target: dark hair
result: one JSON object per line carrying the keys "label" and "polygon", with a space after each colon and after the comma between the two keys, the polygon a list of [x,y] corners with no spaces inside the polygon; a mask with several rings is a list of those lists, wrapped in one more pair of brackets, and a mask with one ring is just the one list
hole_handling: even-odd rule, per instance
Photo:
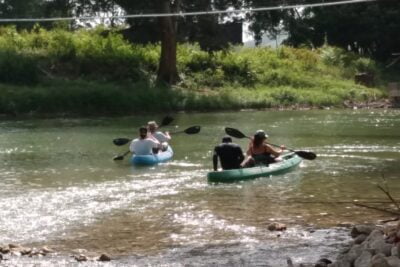
{"label": "dark hair", "polygon": [[139,132],[146,132],[147,134],[147,130],[148,131],[146,127],[142,126],[139,128]]}
{"label": "dark hair", "polygon": [[222,138],[222,142],[224,143],[228,143],[232,142],[232,141],[231,137],[227,136],[226,136]]}
{"label": "dark hair", "polygon": [[258,147],[262,144],[265,139],[266,138],[260,135],[254,135],[253,143],[253,147]]}

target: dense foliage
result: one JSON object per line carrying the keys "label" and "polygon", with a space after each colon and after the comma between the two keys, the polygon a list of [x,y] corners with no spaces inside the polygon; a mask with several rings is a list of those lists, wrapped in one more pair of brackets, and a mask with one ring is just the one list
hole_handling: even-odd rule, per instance
{"label": "dense foliage", "polygon": [[36,26],[32,31],[18,32],[14,27],[0,28],[0,66],[8,66],[0,68],[1,95],[0,104],[0,113],[16,114],[33,112],[44,113],[59,112],[93,114],[116,114],[140,111],[181,110],[198,110],[260,107],[271,107],[299,105],[308,106],[323,106],[340,105],[346,99],[372,99],[381,97],[382,93],[375,89],[370,89],[354,84],[353,75],[358,71],[369,71],[379,76],[379,68],[373,61],[334,47],[324,47],[315,51],[282,47],[278,49],[264,48],[248,49],[237,47],[211,54],[201,50],[197,45],[178,45],[177,67],[182,81],[169,91],[154,84],[160,52],[160,45],[133,45],[124,40],[118,33],[100,28],[73,32],[60,29],[50,31]]}
{"label": "dense foliage", "polygon": [[[392,54],[399,53],[400,39],[398,32],[400,25],[400,2],[393,0],[380,1],[334,6],[316,7],[303,9],[287,9],[248,13],[245,19],[250,22],[250,29],[254,32],[255,38],[259,41],[265,32],[274,37],[282,32],[287,32],[289,37],[285,43],[299,48],[305,46],[317,48],[327,44],[343,48],[390,64],[393,59]],[[267,3],[263,0],[152,0],[148,1],[128,0],[35,0],[26,2],[21,0],[5,0],[0,2],[0,17],[7,18],[74,16],[101,14],[115,14],[118,10],[129,14],[152,13],[169,13],[201,11],[224,10],[230,8],[253,8],[277,5],[309,4],[316,2],[312,0],[292,0],[280,2]],[[168,84],[174,84],[179,81],[177,66],[176,53],[178,36],[183,40],[198,41],[204,50],[217,50],[226,48],[225,40],[217,38],[224,33],[217,30],[217,24],[227,19],[242,21],[244,17],[224,15],[218,15],[129,19],[126,22],[134,29],[129,34],[150,33],[149,41],[161,41],[161,51],[158,61],[157,70],[157,79]],[[61,22],[72,29],[90,26],[90,22],[78,21]],[[20,28],[32,29],[33,23],[15,23]],[[50,28],[59,23],[42,22],[41,25]],[[191,30],[182,32],[182,24]],[[111,20],[108,25],[113,26],[115,21]]]}
{"label": "dense foliage", "polygon": [[[249,15],[250,20],[252,21],[251,28],[255,33],[257,38],[260,39],[263,32],[267,32],[273,36],[282,32],[287,32],[289,37],[286,44],[298,47],[304,46],[311,47],[320,47],[327,43],[345,49],[349,49],[354,52],[366,56],[382,61],[390,61],[393,57],[392,53],[399,53],[400,41],[400,36],[398,32],[400,28],[400,1],[390,0],[379,1],[344,5],[308,8],[301,10],[292,9],[272,11],[264,14],[256,13]],[[262,1],[255,1],[253,5],[262,5],[266,3]],[[298,3],[309,3],[313,1],[299,0]]]}

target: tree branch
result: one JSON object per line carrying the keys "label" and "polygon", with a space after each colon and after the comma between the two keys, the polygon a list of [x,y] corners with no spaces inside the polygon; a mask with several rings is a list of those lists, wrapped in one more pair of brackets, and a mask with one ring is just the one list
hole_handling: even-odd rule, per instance
{"label": "tree branch", "polygon": [[367,208],[385,212],[396,215],[400,216],[400,212],[395,211],[382,208],[370,206],[359,203],[353,203],[354,205]]}

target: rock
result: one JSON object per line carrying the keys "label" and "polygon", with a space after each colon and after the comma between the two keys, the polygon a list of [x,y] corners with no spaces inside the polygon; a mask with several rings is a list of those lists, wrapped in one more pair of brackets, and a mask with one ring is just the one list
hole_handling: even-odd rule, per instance
{"label": "rock", "polygon": [[314,266],[315,267],[326,267],[329,265],[327,264],[331,264],[333,262],[328,259],[324,258],[321,259],[319,259]]}
{"label": "rock", "polygon": [[8,248],[3,248],[3,249],[2,253],[5,254],[9,253],[12,251]]}
{"label": "rock", "polygon": [[393,246],[391,249],[391,256],[395,256],[399,257],[399,254],[397,246]]}
{"label": "rock", "polygon": [[355,245],[353,245],[349,252],[348,252],[346,256],[347,256],[348,260],[352,265],[356,259],[362,254],[363,250],[362,246],[357,244]]}
{"label": "rock", "polygon": [[368,236],[365,234],[361,234],[357,236],[354,240],[354,244],[360,244],[364,242],[367,238]]}
{"label": "rock", "polygon": [[391,267],[386,260],[384,256],[385,255],[380,254],[376,254],[376,255],[372,257],[371,262],[369,266],[370,267]]}
{"label": "rock", "polygon": [[105,254],[101,254],[101,255],[98,259],[98,261],[110,261],[111,259],[111,257],[109,255]]}
{"label": "rock", "polygon": [[373,225],[357,225],[353,227],[350,234],[354,238],[361,234],[369,235],[372,231],[376,229],[377,228]]}
{"label": "rock", "polygon": [[364,267],[368,266],[371,261],[372,257],[372,255],[369,251],[365,250],[364,250],[359,257],[355,260],[354,265],[354,267]]}
{"label": "rock", "polygon": [[76,255],[74,256],[75,260],[77,260],[79,262],[86,261],[89,259],[83,254],[79,254],[81,255]]}
{"label": "rock", "polygon": [[0,253],[6,254],[10,252],[10,250],[8,246],[1,246],[0,249]]}
{"label": "rock", "polygon": [[20,245],[14,244],[10,244],[7,246],[11,249],[16,249],[22,247]]}
{"label": "rock", "polygon": [[347,257],[345,257],[343,258],[338,260],[334,263],[329,265],[329,267],[352,267],[351,263],[348,261]]}
{"label": "rock", "polygon": [[54,252],[54,251],[46,246],[45,246],[41,248],[40,252],[41,254],[46,255],[46,254]]}
{"label": "rock", "polygon": [[313,266],[316,267],[329,267],[327,266],[329,265],[324,262],[319,262],[319,261]]}
{"label": "rock", "polygon": [[33,248],[29,254],[29,257],[37,256],[41,256],[42,254],[43,253],[39,250],[35,248]]}
{"label": "rock", "polygon": [[383,232],[379,230],[373,230],[368,236],[366,240],[364,241],[362,245],[366,248],[369,248],[371,243],[375,242],[376,241],[383,241],[384,243],[384,239]]}
{"label": "rock", "polygon": [[397,243],[395,247],[395,248],[397,251],[397,255],[400,256],[400,243]]}
{"label": "rock", "polygon": [[269,224],[267,228],[269,229],[267,230],[274,231],[282,231],[287,229],[286,225],[281,223],[273,223]]}
{"label": "rock", "polygon": [[390,256],[390,257],[385,258],[388,263],[391,267],[400,267],[400,259],[398,257],[394,256]]}
{"label": "rock", "polygon": [[30,248],[22,248],[20,251],[22,255],[27,255],[31,253],[32,251],[32,249]]}
{"label": "rock", "polygon": [[381,253],[385,255],[386,256],[390,256],[391,254],[392,245],[385,242],[385,240],[375,239],[377,240],[374,240],[369,243],[367,248],[373,249],[376,253]]}
{"label": "rock", "polygon": [[292,260],[289,256],[287,259],[287,263],[288,267],[294,267]]}

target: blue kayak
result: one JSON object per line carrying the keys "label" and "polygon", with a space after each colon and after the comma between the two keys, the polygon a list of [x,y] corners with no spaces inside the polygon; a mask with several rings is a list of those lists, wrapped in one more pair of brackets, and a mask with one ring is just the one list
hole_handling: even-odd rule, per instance
{"label": "blue kayak", "polygon": [[153,165],[164,162],[170,160],[173,156],[173,151],[172,149],[169,145],[166,151],[160,151],[159,153],[150,155],[132,155],[130,162],[134,165]]}

